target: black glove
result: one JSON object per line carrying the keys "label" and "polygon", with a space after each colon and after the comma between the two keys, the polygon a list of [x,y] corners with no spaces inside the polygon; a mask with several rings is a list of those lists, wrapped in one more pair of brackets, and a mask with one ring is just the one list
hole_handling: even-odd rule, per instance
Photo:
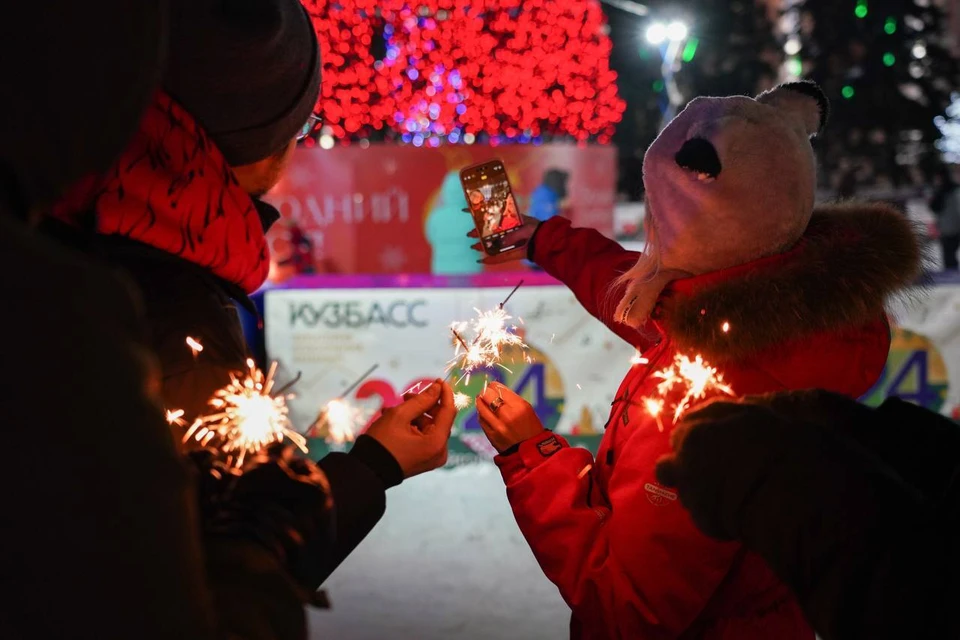
{"label": "black glove", "polygon": [[205,494],[212,504],[208,505],[209,521],[206,529],[208,538],[242,538],[255,541],[270,550],[288,570],[293,578],[310,593],[316,590],[334,542],[335,533],[334,524],[333,497],[325,473],[313,462],[295,456],[290,448],[274,448],[251,459],[240,472],[229,472],[227,483],[211,481]]}
{"label": "black glove", "polygon": [[740,520],[744,503],[751,498],[751,489],[772,470],[789,463],[790,456],[798,447],[819,448],[812,440],[801,444],[797,440],[811,439],[814,435],[804,433],[803,425],[780,416],[768,406],[761,404],[714,402],[697,411],[686,415],[673,431],[672,438],[674,453],[661,457],[656,467],[657,480],[663,485],[676,488],[682,503],[691,514],[696,525],[707,535],[722,540],[737,539],[742,528]]}
{"label": "black glove", "polygon": [[206,530],[216,519],[240,471],[231,468],[223,462],[219,453],[215,450],[206,448],[189,451],[185,456],[185,460],[194,473],[198,508],[202,528]]}

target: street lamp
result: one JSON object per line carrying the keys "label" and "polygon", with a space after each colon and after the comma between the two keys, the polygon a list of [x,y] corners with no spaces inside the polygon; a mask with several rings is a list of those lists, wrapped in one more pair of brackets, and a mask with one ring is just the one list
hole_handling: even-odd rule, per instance
{"label": "street lamp", "polygon": [[649,25],[646,31],[646,38],[649,43],[660,48],[662,64],[661,70],[668,100],[668,104],[663,111],[663,124],[668,123],[674,116],[683,99],[675,80],[675,74],[680,64],[680,56],[684,43],[690,34],[686,23],[676,20],[668,23],[656,21]]}

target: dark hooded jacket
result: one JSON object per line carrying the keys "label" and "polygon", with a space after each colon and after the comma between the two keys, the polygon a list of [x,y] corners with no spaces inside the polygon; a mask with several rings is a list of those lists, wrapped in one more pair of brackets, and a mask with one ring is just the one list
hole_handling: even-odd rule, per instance
{"label": "dark hooded jacket", "polygon": [[[80,182],[54,209],[55,219],[44,225],[46,233],[129,276],[143,295],[149,345],[160,361],[161,399],[166,411],[183,410],[186,426],[203,411],[214,392],[229,382],[231,372],[245,371],[248,351],[237,310],[237,303],[256,313],[247,295],[262,284],[270,267],[265,231],[279,216],[268,204],[251,199],[241,188],[216,146],[183,108],[161,91],[157,93],[132,140],[109,172]],[[393,456],[374,439],[361,435],[350,454],[332,453],[320,462],[333,492],[336,514],[336,536],[326,566],[311,574],[308,586],[316,589],[377,523],[385,509],[385,490],[403,481],[402,471]],[[97,234],[85,233],[80,228],[86,220],[95,220]],[[182,442],[186,432],[184,426],[172,424],[176,442]],[[189,336],[202,344],[203,350],[195,354],[185,341]]]}
{"label": "dark hooded jacket", "polygon": [[854,638],[935,640],[960,637],[960,626],[952,610],[960,593],[958,539],[960,520],[960,427],[942,416],[892,397],[876,410],[826,391],[804,391],[749,398],[742,403],[716,403],[688,416],[674,434],[675,453],[660,461],[656,474],[662,483],[675,489],[701,531],[719,540],[736,540],[761,557],[793,592],[819,636],[827,640]]}
{"label": "dark hooded jacket", "polygon": [[[237,538],[203,553],[191,470],[176,451],[156,400],[159,387],[154,359],[143,346],[142,313],[130,282],[39,235],[26,223],[72,181],[109,166],[134,128],[159,78],[165,35],[165,2],[88,1],[21,4],[0,41],[0,205],[0,266],[6,275],[0,281],[3,380],[0,408],[8,454],[0,468],[0,485],[4,486],[0,567],[0,638],[253,638],[304,637],[305,631],[300,600],[276,557],[261,545]],[[69,55],[17,56],[40,41],[53,42]],[[75,101],[68,118],[63,118],[63,95]]]}

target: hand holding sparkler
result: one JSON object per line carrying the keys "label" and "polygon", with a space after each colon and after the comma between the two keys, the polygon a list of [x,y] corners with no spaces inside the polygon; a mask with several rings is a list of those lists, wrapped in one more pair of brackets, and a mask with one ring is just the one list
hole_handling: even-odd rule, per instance
{"label": "hand holding sparkler", "polygon": [[334,523],[332,510],[333,497],[328,479],[322,469],[313,461],[295,456],[292,447],[276,444],[249,457],[242,471],[234,469],[220,470],[226,476],[226,497],[205,523],[207,537],[254,540],[276,556],[277,561],[288,570],[293,578],[309,591],[315,591],[335,565],[329,562],[336,552]]}
{"label": "hand holding sparkler", "polygon": [[477,409],[480,424],[492,445],[501,453],[522,442],[543,432],[544,428],[533,407],[524,399],[502,384],[492,383],[477,399]]}
{"label": "hand holding sparkler", "polygon": [[396,460],[407,478],[441,467],[447,462],[448,442],[457,411],[451,386],[445,382],[438,380],[419,393],[408,393],[404,395],[405,400],[402,404],[384,411],[382,416],[371,425],[365,434],[377,440]]}

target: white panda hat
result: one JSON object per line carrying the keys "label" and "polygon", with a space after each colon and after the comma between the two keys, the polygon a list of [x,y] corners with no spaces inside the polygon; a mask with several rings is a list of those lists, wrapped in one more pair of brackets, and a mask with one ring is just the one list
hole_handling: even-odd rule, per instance
{"label": "white panda hat", "polygon": [[816,185],[816,162],[810,140],[824,127],[829,111],[828,100],[817,85],[808,81],[782,85],[753,99],[745,96],[694,99],[660,134],[645,154],[643,169],[649,231],[655,255],[647,256],[623,277],[629,283],[616,315],[623,323],[638,327],[646,321],[663,289],[670,281],[736,266],[789,249],[801,238],[813,214]]}

